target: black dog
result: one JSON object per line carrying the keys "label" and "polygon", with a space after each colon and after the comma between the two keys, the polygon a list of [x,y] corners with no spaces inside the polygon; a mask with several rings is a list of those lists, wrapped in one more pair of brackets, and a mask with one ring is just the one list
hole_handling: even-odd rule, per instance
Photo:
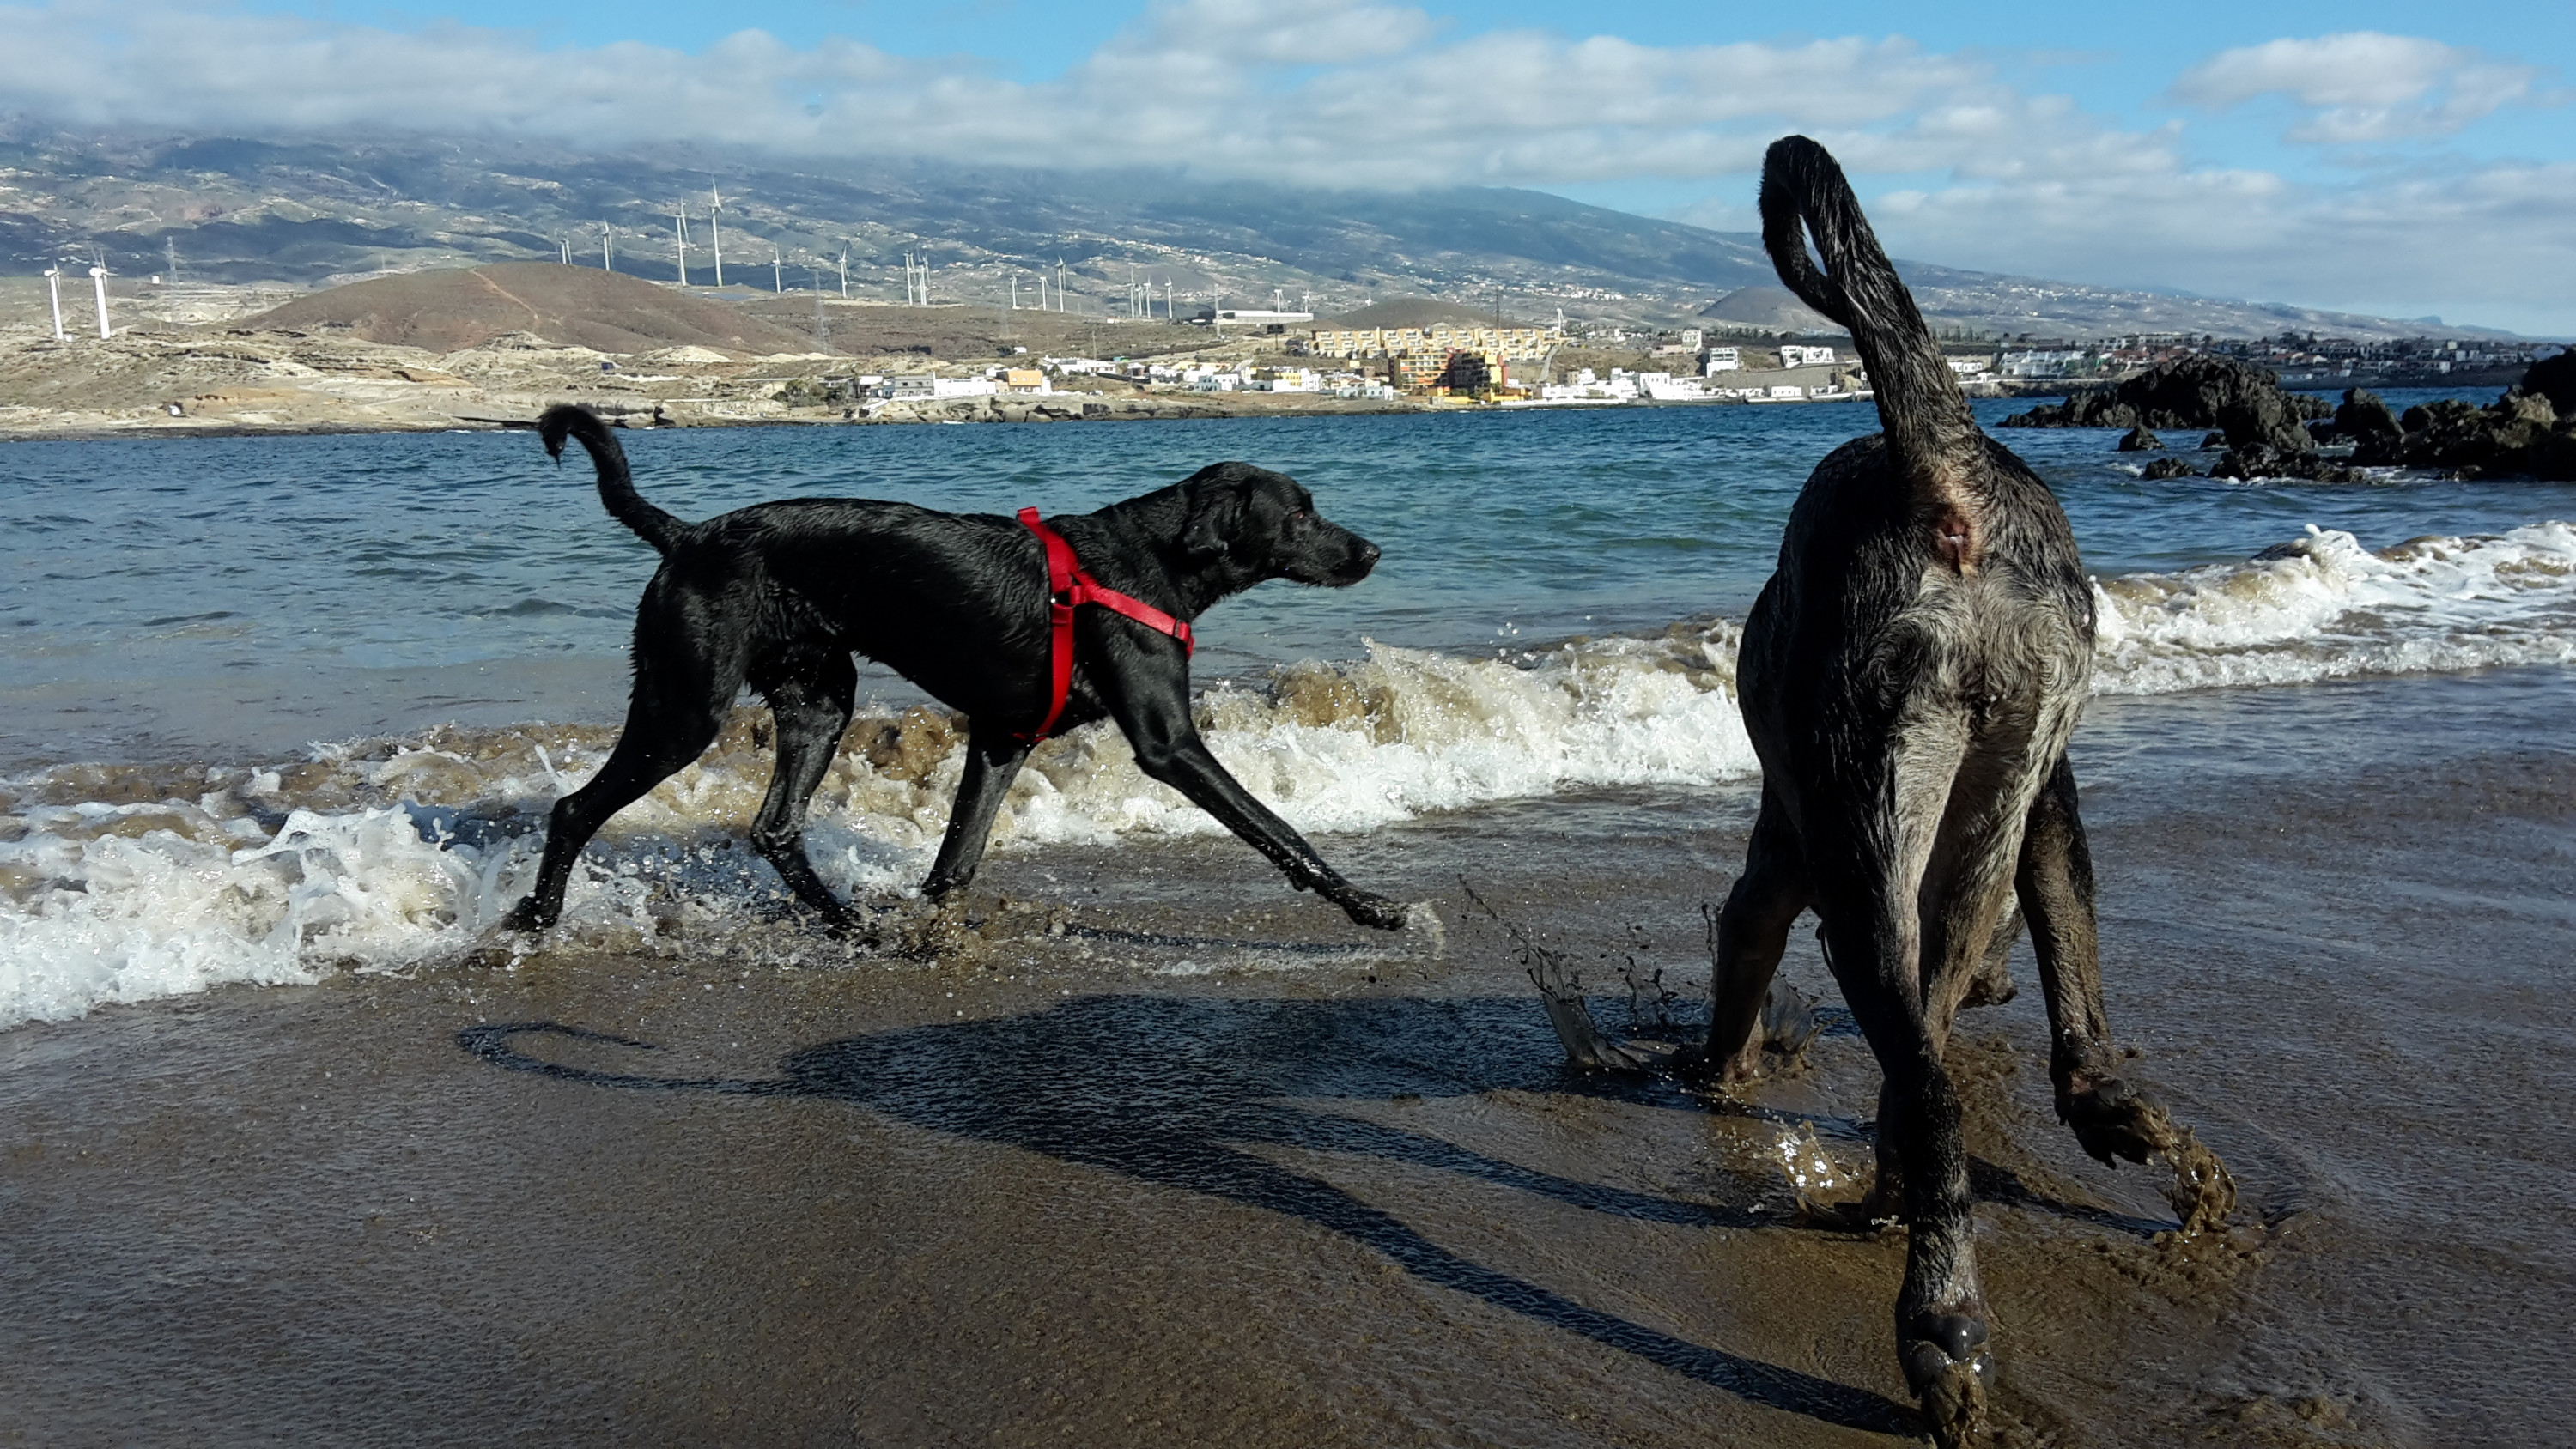
{"label": "black dog", "polygon": [[[592,781],[555,804],[537,886],[508,919],[517,930],[553,924],[577,853],[610,817],[700,756],[745,682],[764,697],[775,717],[778,760],[751,839],[798,897],[840,928],[859,920],[817,877],[802,847],[804,813],[852,716],[856,652],[887,665],[970,718],[967,763],[943,843],[923,889],[934,900],[972,882],[994,817],[1053,704],[1048,560],[1036,534],[1002,516],[944,514],[897,502],[819,498],[764,503],[691,525],[648,503],[635,490],[619,443],[595,415],[573,406],[552,407],[537,425],[549,453],[558,458],[569,435],[592,455],[605,508],[664,555],[637,611],[630,713],[615,750]],[[1315,514],[1310,493],[1285,475],[1226,462],[1151,494],[1052,523],[1099,581],[1183,621],[1268,578],[1343,587],[1367,577],[1380,553],[1374,545]],[[1127,735],[1143,774],[1178,790],[1276,863],[1298,889],[1315,889],[1365,926],[1399,929],[1404,909],[1344,881],[1294,830],[1244,790],[1206,749],[1192,721],[1186,648],[1180,640],[1099,607],[1075,612],[1072,682],[1055,730],[1111,717]]]}
{"label": "black dog", "polygon": [[[2198,1151],[2154,1103],[2117,1079],[2096,958],[2091,870],[2065,750],[2086,694],[2094,648],[2094,606],[2068,522],[2043,480],[1983,433],[1833,158],[1811,140],[1792,136],[1769,148],[1759,196],[1766,245],[1784,282],[1806,303],[1849,329],[1866,365],[1885,432],[1841,447],[1818,466],[1793,508],[1775,572],[1750,612],[1738,661],[1745,720],[1764,767],[1764,793],[1745,868],[1721,915],[1710,1055],[1729,1079],[1753,1075],[1762,1055],[1754,1031],[1790,925],[1810,906],[1821,916],[1827,961],[1882,1070],[1877,1187],[1857,1217],[1902,1213],[1911,1241],[1895,1322],[1899,1362],[1943,1446],[1979,1435],[1993,1366],[1974,1255],[1970,1192],[1958,1101],[1942,1062],[1950,1030],[2016,893],[2032,925],[2052,1030],[2058,1112],[2102,1161]],[[2212,1193],[2224,1173],[2207,1158]]]}

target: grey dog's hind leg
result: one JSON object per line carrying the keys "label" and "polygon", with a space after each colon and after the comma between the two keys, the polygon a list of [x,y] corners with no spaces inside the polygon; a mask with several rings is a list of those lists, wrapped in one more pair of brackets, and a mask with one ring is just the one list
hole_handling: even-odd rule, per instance
{"label": "grey dog's hind leg", "polygon": [[2058,1112],[2090,1154],[2111,1166],[2121,1157],[2136,1163],[2161,1153],[2175,1175],[2167,1196],[2188,1232],[2223,1226],[2235,1203],[2235,1184],[2222,1162],[2185,1126],[2176,1125],[2155,1097],[2122,1081],[2102,997],[2091,862],[2077,807],[2077,786],[2070,764],[2061,757],[2031,810],[2016,883],[2032,925],[2051,1026],[2051,1071]]}
{"label": "grey dog's hind leg", "polygon": [[2030,810],[2017,869],[2016,891],[2031,927],[2051,1032],[2050,1069],[2059,1117],[2073,1129],[2087,1152],[2109,1165],[2119,1158],[2141,1163],[2157,1147],[2156,1124],[2162,1113],[2152,1098],[2125,1085],[2115,1073],[2117,1059],[2103,1002],[2092,864],[2077,805],[2077,784],[2069,761],[2061,755]]}
{"label": "grey dog's hind leg", "polygon": [[1810,892],[1803,849],[1785,807],[1766,790],[1747,851],[1745,871],[1733,887],[1718,922],[1707,1069],[1725,1081],[1743,1081],[1759,1075],[1764,1042],[1758,1031],[1790,929],[1809,903]]}

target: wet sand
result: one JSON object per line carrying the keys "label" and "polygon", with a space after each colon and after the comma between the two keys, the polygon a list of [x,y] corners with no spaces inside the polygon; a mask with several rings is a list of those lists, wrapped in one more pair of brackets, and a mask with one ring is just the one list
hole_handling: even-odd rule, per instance
{"label": "wet sand", "polygon": [[[786,920],[619,951],[567,940],[521,960],[163,1000],[0,1035],[0,1443],[1473,1444],[1889,1444],[1913,1433],[1887,1339],[1903,1243],[1796,1227],[1776,1148],[1806,1121],[1847,1170],[1863,1167],[1876,1075],[1839,1015],[1801,1073],[1734,1103],[1570,1074],[1502,935],[1466,907],[1458,876],[1556,947],[1705,985],[1699,914],[1740,864],[1751,791],[1607,792],[1481,809],[1320,843],[1353,878],[1438,907],[1441,931],[1369,937],[1220,839],[999,858],[972,908],[982,930],[928,964],[849,957]],[[2532,671],[2097,703],[2077,744],[2102,898],[2110,1011],[2144,1081],[2230,1163],[2244,1196],[2232,1234],[2177,1244],[2157,1174],[2091,1164],[2049,1111],[2039,997],[2024,952],[2019,1000],[1967,1018],[1954,1057],[1971,1117],[1983,1265],[2000,1337],[2007,1441],[2072,1445],[2549,1443],[2576,1409],[2558,1374],[2576,1241],[2564,976],[2576,871],[2576,752],[2560,742],[2576,683]],[[1805,930],[1783,970],[1832,999]]]}

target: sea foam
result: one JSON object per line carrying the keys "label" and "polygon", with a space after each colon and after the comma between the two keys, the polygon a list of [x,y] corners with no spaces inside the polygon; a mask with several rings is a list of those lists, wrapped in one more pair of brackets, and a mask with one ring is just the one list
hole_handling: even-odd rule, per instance
{"label": "sea foam", "polygon": [[[272,768],[66,766],[0,785],[0,1026],[237,982],[307,982],[333,970],[398,971],[440,962],[484,939],[531,880],[545,810],[598,767],[616,737],[612,727],[528,725],[347,742]],[[1759,774],[1733,693],[1738,625],[1703,618],[1645,637],[1583,639],[1485,658],[1375,645],[1358,661],[1303,663],[1202,691],[1195,710],[1211,749],[1245,785],[1305,833],[1362,832],[1421,814],[1587,787],[1716,785]],[[2373,553],[2348,534],[2321,529],[2243,563],[2098,580],[2097,692],[2133,694],[2576,659],[2576,528],[2547,522],[2492,536],[2418,539]],[[562,928],[609,947],[650,950],[675,916],[711,931],[758,931],[741,906],[780,893],[773,872],[737,846],[766,788],[771,757],[764,710],[739,709],[708,754],[614,820],[575,873]],[[879,900],[907,891],[927,871],[963,764],[957,720],[919,708],[857,720],[816,797],[808,850],[836,889]],[[1222,830],[1172,790],[1144,778],[1115,729],[1096,725],[1038,747],[993,829],[996,851]]]}

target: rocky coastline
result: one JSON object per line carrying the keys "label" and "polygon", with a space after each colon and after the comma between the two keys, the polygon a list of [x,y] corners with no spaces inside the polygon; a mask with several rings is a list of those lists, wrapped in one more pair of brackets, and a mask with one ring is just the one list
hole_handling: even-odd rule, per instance
{"label": "rocky coastline", "polygon": [[2557,481],[2576,480],[2576,353],[2562,352],[2533,365],[2501,399],[2485,407],[2448,399],[2395,413],[2375,392],[2347,389],[2339,406],[2283,389],[2273,372],[2232,360],[2201,355],[2170,360],[2106,389],[2083,392],[2005,419],[2005,427],[2126,428],[2120,452],[2164,452],[2167,446],[2155,429],[2206,430],[2200,447],[2225,450],[2206,471],[2171,453],[2148,461],[2142,475],[2150,480],[2197,476],[2232,479],[2283,478],[2332,482],[2364,481],[2364,468],[2397,466],[2444,471],[2458,477],[2521,477]]}

